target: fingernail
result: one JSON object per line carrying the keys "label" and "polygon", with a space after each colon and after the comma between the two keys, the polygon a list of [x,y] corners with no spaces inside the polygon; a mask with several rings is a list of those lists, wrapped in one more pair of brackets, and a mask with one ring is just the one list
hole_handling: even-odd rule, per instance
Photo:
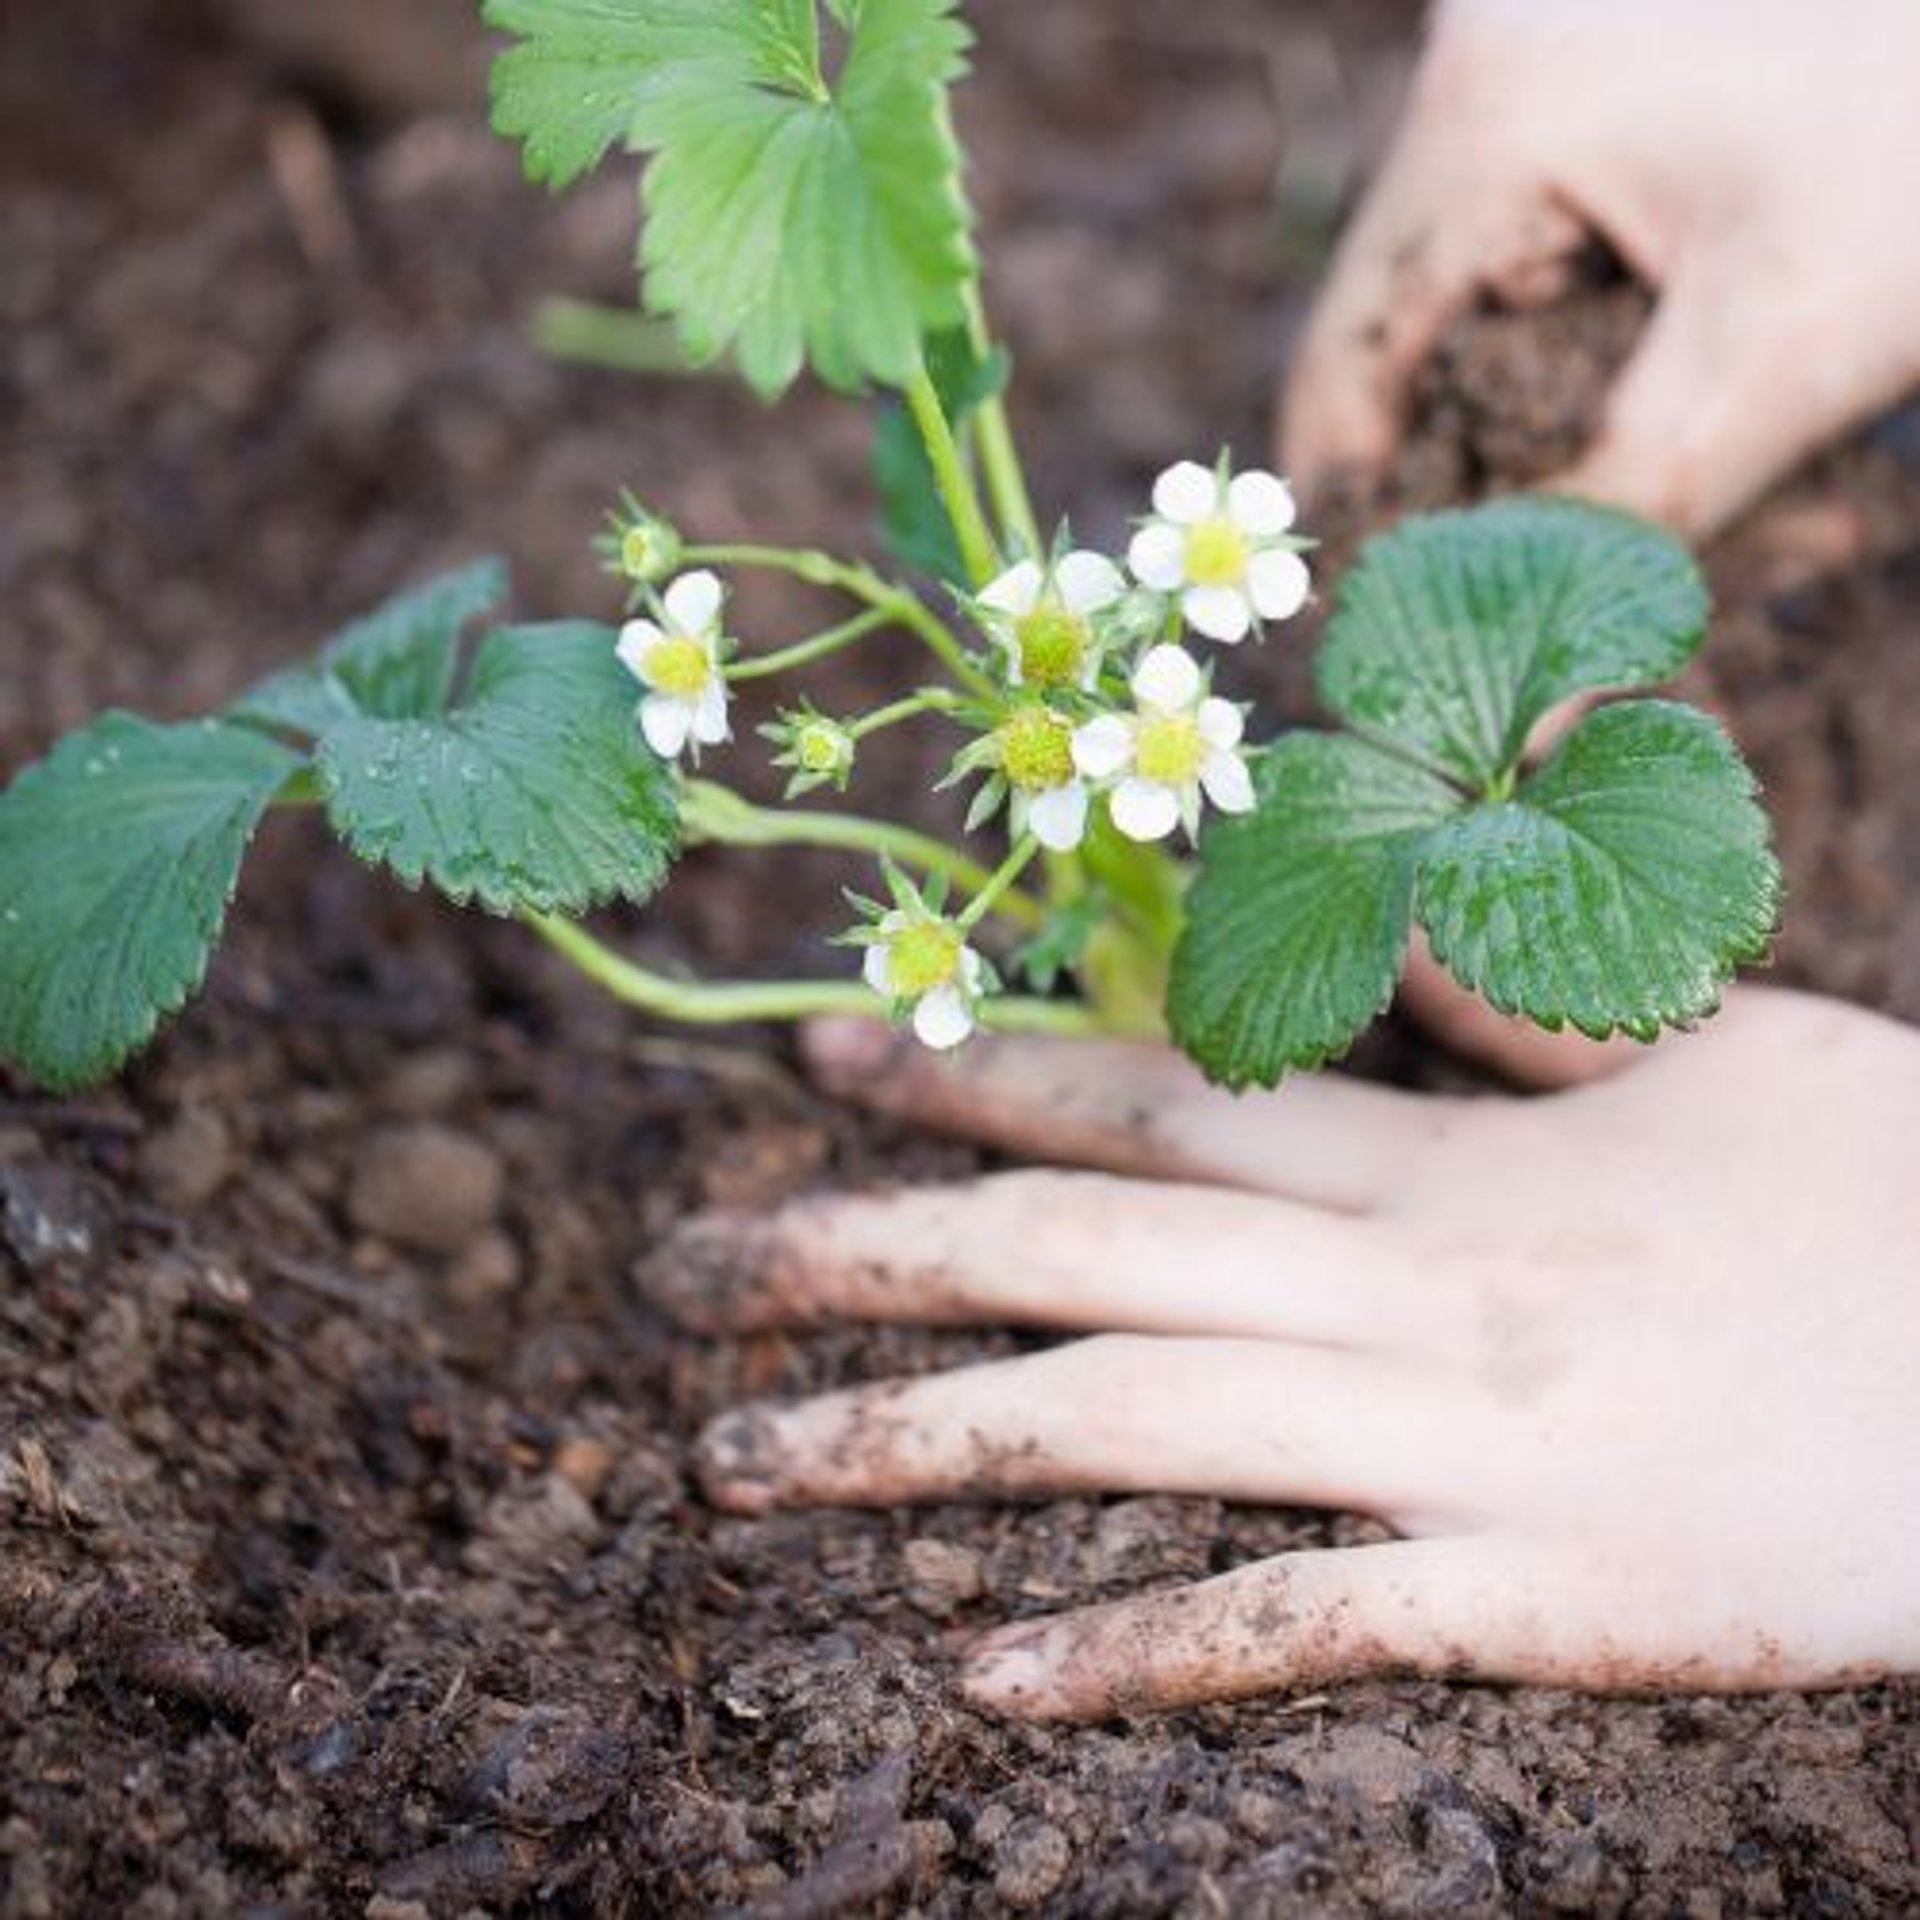
{"label": "fingernail", "polygon": [[851,1091],[882,1073],[898,1055],[897,1035],[882,1021],[852,1016],[824,1016],[808,1022],[802,1033],[802,1053],[812,1074],[831,1092]]}
{"label": "fingernail", "polygon": [[767,1409],[749,1407],[722,1416],[711,1422],[699,1438],[694,1451],[694,1470],[704,1495],[712,1504],[737,1513],[760,1516],[778,1504],[781,1479],[778,1469],[781,1448],[778,1418]]}
{"label": "fingernail", "polygon": [[963,1663],[959,1677],[960,1690],[977,1705],[1004,1712],[1030,1710],[1043,1695],[1055,1665],[1042,1632],[1030,1629],[988,1636]]}

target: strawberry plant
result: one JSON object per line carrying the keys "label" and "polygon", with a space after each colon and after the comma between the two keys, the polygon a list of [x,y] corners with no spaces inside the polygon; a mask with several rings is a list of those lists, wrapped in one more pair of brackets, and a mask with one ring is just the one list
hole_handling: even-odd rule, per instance
{"label": "strawberry plant", "polygon": [[[505,570],[489,561],[405,593],[208,718],[170,726],[110,713],[60,744],[0,797],[0,1055],[57,1089],[111,1074],[201,984],[254,830],[271,808],[315,808],[355,856],[460,903],[519,919],[621,999],[666,1019],[715,1022],[882,1010],[942,1050],[979,1028],[1167,1032],[1220,1082],[1259,1086],[1338,1056],[1388,1002],[1416,924],[1463,984],[1546,1027],[1646,1038],[1709,1014],[1732,971],[1766,953],[1781,886],[1751,774],[1714,720],[1649,692],[1680,671],[1704,639],[1709,603],[1693,562],[1658,529],[1569,500],[1524,498],[1408,521],[1371,542],[1338,590],[1314,669],[1334,729],[1263,736],[1230,690],[1235,648],[1283,639],[1315,587],[1286,482],[1223,457],[1168,465],[1125,543],[1105,552],[1035,514],[1006,404],[1012,361],[990,330],[949,100],[970,48],[952,0],[489,0],[487,19],[508,38],[494,69],[494,118],[536,179],[560,189],[618,153],[640,156],[642,299],[695,363],[723,361],[766,397],[807,373],[877,411],[877,484],[899,573],[820,551],[702,540],[623,495],[600,544],[627,597],[622,620],[495,625]],[[871,858],[875,883],[847,906],[820,901],[821,935],[858,955],[803,981],[706,982],[643,969],[585,927],[595,907],[651,900],[688,843],[839,848]],[[967,805],[944,836],[849,805],[880,734],[909,726],[936,734]],[[843,602],[833,624],[778,644],[735,630],[728,582],[748,568],[786,572]],[[723,776],[756,746],[735,737],[735,691],[760,679],[790,690],[764,746],[789,779],[782,804],[747,800]],[[805,690],[810,667],[855,648],[891,662],[898,689],[864,712],[828,711]],[[1621,695],[1580,718],[1537,767],[1524,750],[1543,715],[1589,694]]]}

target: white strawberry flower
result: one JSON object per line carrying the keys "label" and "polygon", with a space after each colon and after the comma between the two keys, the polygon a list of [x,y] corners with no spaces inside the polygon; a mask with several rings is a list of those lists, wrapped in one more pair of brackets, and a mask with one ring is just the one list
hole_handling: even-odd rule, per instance
{"label": "white strawberry flower", "polygon": [[663,758],[675,759],[691,740],[696,758],[699,746],[717,744],[729,739],[728,690],[721,664],[721,614],[726,593],[715,574],[702,570],[681,575],[667,586],[661,600],[661,622],[637,617],[622,628],[617,649],[618,659],[649,689],[638,709],[642,730],[650,746]]}
{"label": "white strawberry flower", "polygon": [[962,1044],[977,1028],[977,1005],[989,987],[983,962],[954,921],[919,906],[885,912],[874,925],[865,948],[862,974],[867,985],[898,1008],[908,1007],[915,1037],[933,1051],[948,1051]]}
{"label": "white strawberry flower", "polygon": [[1103,651],[1094,618],[1127,592],[1124,575],[1110,559],[1093,551],[1076,549],[1060,554],[1044,565],[1030,558],[1018,561],[980,591],[975,604],[986,632],[1005,652],[1010,683],[1047,691],[1090,690],[1097,680]]}
{"label": "white strawberry flower", "polygon": [[1309,569],[1289,534],[1297,510],[1287,483],[1268,471],[1254,470],[1233,474],[1188,461],[1169,467],[1157,478],[1152,497],[1154,516],[1137,530],[1129,547],[1128,566],[1144,587],[1178,597],[1185,621],[1198,633],[1221,643],[1238,644],[1264,620],[1285,620],[1304,607],[1312,587]]}
{"label": "white strawberry flower", "polygon": [[1197,834],[1203,797],[1224,814],[1246,813],[1256,804],[1251,776],[1239,749],[1243,726],[1241,711],[1227,700],[1208,694],[1204,676],[1192,656],[1176,645],[1162,643],[1145,654],[1131,681],[1137,712],[1101,714],[1075,731],[1072,756],[1082,776],[1111,784],[1107,800],[1114,825],[1124,836],[1139,842],[1158,841],[1182,823],[1191,837]]}

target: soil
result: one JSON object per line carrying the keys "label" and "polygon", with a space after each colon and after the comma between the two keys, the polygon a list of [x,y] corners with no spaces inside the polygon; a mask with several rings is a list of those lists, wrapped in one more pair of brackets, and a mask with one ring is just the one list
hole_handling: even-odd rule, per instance
{"label": "soil", "polygon": [[[0,1917],[493,1913],[1883,1914],[1920,1909],[1920,1689],[1606,1703],[1535,1690],[1384,1682],[1095,1730],[1010,1729],[958,1704],[945,1651],[954,1630],[1205,1573],[1280,1548],[1371,1536],[1356,1519],[1159,1498],[724,1519],[699,1502],[687,1458],[701,1420],[741,1397],[939,1367],[1012,1338],[861,1331],[700,1343],[655,1318],[629,1285],[635,1260],[690,1208],[970,1171],[977,1155],[843,1112],[805,1087],[780,1036],[685,1039],[622,1016],[515,934],[394,891],[292,820],[269,831],[206,997],[118,1086],[72,1101],[0,1082]],[[526,611],[611,611],[585,539],[622,483],[704,532],[866,543],[865,431],[850,409],[810,394],[767,413],[719,382],[618,378],[545,360],[527,337],[541,295],[627,296],[631,189],[613,178],[551,203],[482,130],[479,41],[460,0],[272,6],[239,0],[0,1],[0,645],[0,773],[108,701],[173,716],[215,701],[404,581],[490,546],[512,556]],[[1108,539],[1164,459],[1225,439],[1250,452],[1341,202],[1385,123],[1411,47],[1406,8],[1237,0],[1173,12],[1154,0],[981,0],[982,70],[965,97],[1000,315],[1021,353],[1019,405],[1045,496]],[[1766,775],[1794,891],[1779,965],[1785,976],[1920,1019],[1920,430],[1896,418],[1800,479],[1713,557],[1722,615],[1703,679]],[[1575,446],[1642,310],[1631,289],[1598,287],[1550,315],[1463,323],[1426,385],[1398,499],[1445,500],[1548,470]],[[636,947],[714,969],[812,967],[836,866],[691,862],[665,908],[615,926]],[[798,631],[808,609],[755,583],[743,610],[756,631]],[[1444,1071],[1391,1031],[1367,1060],[1416,1079]],[[1269,654],[1265,691],[1297,707],[1300,669]]]}

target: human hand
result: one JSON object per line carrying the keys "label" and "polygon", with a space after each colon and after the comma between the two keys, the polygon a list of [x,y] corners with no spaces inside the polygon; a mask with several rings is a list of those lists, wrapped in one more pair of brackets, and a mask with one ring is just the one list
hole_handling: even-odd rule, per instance
{"label": "human hand", "polygon": [[1393,454],[1407,384],[1450,320],[1484,289],[1522,305],[1554,298],[1583,239],[1595,231],[1661,294],[1656,316],[1611,397],[1597,442],[1560,486],[1650,515],[1696,537],[1710,533],[1816,446],[1899,396],[1920,377],[1920,251],[1900,242],[1897,213],[1920,197],[1920,143],[1913,139],[1909,79],[1920,67],[1920,11],[1905,0],[1696,0],[1685,8],[1648,0],[1440,0],[1405,120],[1383,171],[1348,234],[1288,385],[1284,464],[1306,484],[1340,469],[1377,472]]}
{"label": "human hand", "polygon": [[690,1222],[651,1267],[654,1294],[694,1327],[733,1330],[835,1318],[1070,1327],[1099,1334],[1026,1357],[722,1416],[703,1441],[707,1491],[730,1510],[1147,1489],[1365,1510],[1409,1538],[1377,1546],[1282,1555],[1192,1586],[989,1632],[966,1656],[962,1685],[979,1704],[1017,1715],[1082,1719],[1396,1670],[1597,1688],[1745,1689],[1837,1684],[1920,1664],[1920,1221],[1912,1164],[1920,1128],[1920,1034],[1834,1002],[1754,990],[1698,1036],[1667,1043],[1641,1072],[1546,1100],[1427,1098],[1329,1075],[1241,1101],[1209,1088],[1172,1052],[1113,1044],[980,1042],[943,1065],[861,1023],[824,1023],[812,1038],[821,1077],[853,1098],[956,1134],[1110,1171],[1005,1173],[959,1187],[800,1201],[766,1219],[715,1214]]}

